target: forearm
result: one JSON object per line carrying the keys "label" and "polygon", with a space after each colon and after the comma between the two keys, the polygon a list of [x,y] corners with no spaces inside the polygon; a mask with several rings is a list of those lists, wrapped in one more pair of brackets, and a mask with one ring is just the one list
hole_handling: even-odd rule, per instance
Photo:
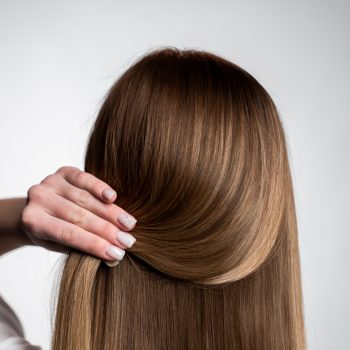
{"label": "forearm", "polygon": [[33,243],[26,234],[21,228],[20,224],[21,216],[23,210],[26,204],[26,198],[12,198],[8,199],[1,199],[0,202],[0,256],[10,251],[25,245],[32,245]]}

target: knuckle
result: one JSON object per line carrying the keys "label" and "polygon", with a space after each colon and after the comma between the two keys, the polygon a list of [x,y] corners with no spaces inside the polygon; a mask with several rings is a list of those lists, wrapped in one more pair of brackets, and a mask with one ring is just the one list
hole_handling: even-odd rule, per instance
{"label": "knuckle", "polygon": [[69,173],[80,171],[78,168],[71,166],[63,166],[59,168],[56,172],[56,173],[62,175],[60,176],[65,177],[66,174]]}
{"label": "knuckle", "polygon": [[80,190],[78,194],[77,199],[78,205],[84,206],[90,202],[92,198],[89,192],[84,190]]}
{"label": "knuckle", "polygon": [[56,174],[51,174],[49,175],[43,179],[41,183],[47,184],[51,184],[56,182],[57,176]]}
{"label": "knuckle", "polygon": [[33,185],[29,188],[27,192],[28,194],[28,196],[32,196],[33,192],[35,192],[38,185],[34,184],[36,185]]}
{"label": "knuckle", "polygon": [[78,210],[80,209],[76,210],[71,214],[71,222],[74,224],[81,226],[86,222],[88,216],[88,212],[85,210]]}
{"label": "knuckle", "polygon": [[71,245],[73,241],[74,231],[72,227],[68,226],[67,226],[63,228],[60,234],[60,241],[65,245],[69,246]]}
{"label": "knuckle", "polygon": [[31,186],[28,191],[28,196],[32,201],[32,199],[37,200],[41,200],[43,197],[45,191],[44,190],[42,185],[37,184],[32,186]]}
{"label": "knuckle", "polygon": [[27,207],[26,206],[22,212],[21,217],[21,223],[25,225],[25,226],[30,228],[33,226],[34,220],[34,213],[32,209],[28,206]]}
{"label": "knuckle", "polygon": [[37,219],[36,211],[29,206],[26,206],[21,215],[20,222],[20,226],[26,233],[30,233],[31,235],[30,237],[32,240],[39,239],[39,240],[48,238],[47,237],[47,233],[46,232],[41,230],[40,224],[40,220]]}
{"label": "knuckle", "polygon": [[87,180],[86,179],[87,174],[85,172],[81,171],[79,171],[78,173],[77,171],[76,180],[79,183],[83,183]]}
{"label": "knuckle", "polygon": [[63,175],[67,169],[67,166],[63,166],[59,168],[56,172],[58,174],[59,174]]}

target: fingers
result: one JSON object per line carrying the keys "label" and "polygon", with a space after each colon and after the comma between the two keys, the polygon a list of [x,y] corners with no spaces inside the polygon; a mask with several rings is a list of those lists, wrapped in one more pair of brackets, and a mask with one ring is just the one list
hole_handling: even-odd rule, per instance
{"label": "fingers", "polygon": [[[39,230],[35,228],[33,229],[36,237],[42,241],[45,240],[55,242],[65,246],[73,248],[97,257],[103,260],[108,261],[113,264],[116,260],[120,261],[124,258],[125,250],[111,244],[107,240],[92,233],[80,227],[56,217],[52,216],[44,212],[40,212],[40,220],[41,224]],[[27,220],[27,225],[30,225],[30,220]],[[34,216],[31,221],[35,221]]]}
{"label": "fingers", "polygon": [[103,259],[109,266],[114,266],[116,262],[121,260],[125,253],[125,249],[130,248],[136,240],[128,231],[135,227],[137,220],[120,207],[114,204],[117,194],[111,187],[91,174],[70,166],[60,167],[57,172],[46,177],[40,184],[32,186],[28,191],[28,201],[21,220],[29,237],[39,245],[51,250],[65,252],[66,247],[71,247]]}
{"label": "fingers", "polygon": [[102,218],[109,221],[114,225],[118,227],[122,230],[128,231],[132,230],[135,226],[137,221],[134,217],[126,212],[122,208],[117,205],[113,203],[104,203],[95,197],[85,190],[79,189],[62,179],[62,184],[60,184],[60,188],[59,193],[61,196],[74,203],[79,207],[84,208]]}
{"label": "fingers", "polygon": [[132,235],[127,232],[125,232],[110,222],[86,209],[81,207],[70,201],[52,192],[48,192],[46,195],[46,201],[50,202],[55,202],[55,206],[48,209],[48,213],[53,216],[57,217],[70,223],[78,226],[107,240],[111,243],[123,249],[130,248],[136,240]]}
{"label": "fingers", "polygon": [[[131,230],[135,227],[137,220],[131,215],[126,212],[121,208],[113,203],[106,203],[100,202],[102,188],[108,186],[107,190],[111,189],[108,185],[94,176],[88,173],[80,171],[78,168],[66,166],[59,169],[56,173],[45,178],[42,182],[48,184],[53,188],[55,192],[72,201],[78,205],[91,211],[127,231]],[[111,204],[108,206],[105,204]]]}
{"label": "fingers", "polygon": [[74,186],[87,191],[91,193],[96,197],[107,202],[114,202],[117,196],[116,192],[107,184],[89,173],[82,171],[76,167],[68,166],[64,166],[57,170],[56,174],[57,173],[61,174],[65,180]]}

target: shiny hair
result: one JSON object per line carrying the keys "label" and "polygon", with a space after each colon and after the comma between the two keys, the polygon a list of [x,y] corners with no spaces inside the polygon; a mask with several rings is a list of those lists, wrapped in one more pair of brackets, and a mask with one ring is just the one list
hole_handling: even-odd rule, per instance
{"label": "shiny hair", "polygon": [[135,349],[139,350],[220,349],[298,350],[306,348],[295,205],[285,136],[276,106],[267,92],[252,75],[227,59],[206,51],[163,47],[149,51],[134,62],[109,90],[99,112],[88,141],[85,160],[85,170],[105,181],[118,192],[116,203],[138,219],[137,224],[132,233],[137,240],[133,247],[127,250],[124,259],[118,266],[110,268],[96,258],[73,250],[66,260],[60,287],[52,345],[52,350]]}

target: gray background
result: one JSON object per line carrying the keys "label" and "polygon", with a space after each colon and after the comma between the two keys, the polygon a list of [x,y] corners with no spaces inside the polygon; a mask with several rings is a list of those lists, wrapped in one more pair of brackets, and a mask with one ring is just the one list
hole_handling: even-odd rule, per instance
{"label": "gray background", "polygon": [[[292,170],[297,207],[306,321],[309,346],[312,350],[349,349],[350,331],[349,302],[350,288],[348,268],[350,260],[349,242],[349,104],[349,4],[345,1],[171,1],[78,1],[2,1],[0,5],[0,119],[1,198],[25,195],[28,188],[63,165],[83,166],[84,148],[88,133],[104,94],[113,81],[136,58],[147,50],[164,45],[208,50],[223,56],[238,64],[256,77],[269,92],[279,109],[286,133]],[[0,293],[14,308],[22,320],[29,340],[48,349],[50,329],[50,297],[60,255],[36,247],[20,249],[0,259]]]}

